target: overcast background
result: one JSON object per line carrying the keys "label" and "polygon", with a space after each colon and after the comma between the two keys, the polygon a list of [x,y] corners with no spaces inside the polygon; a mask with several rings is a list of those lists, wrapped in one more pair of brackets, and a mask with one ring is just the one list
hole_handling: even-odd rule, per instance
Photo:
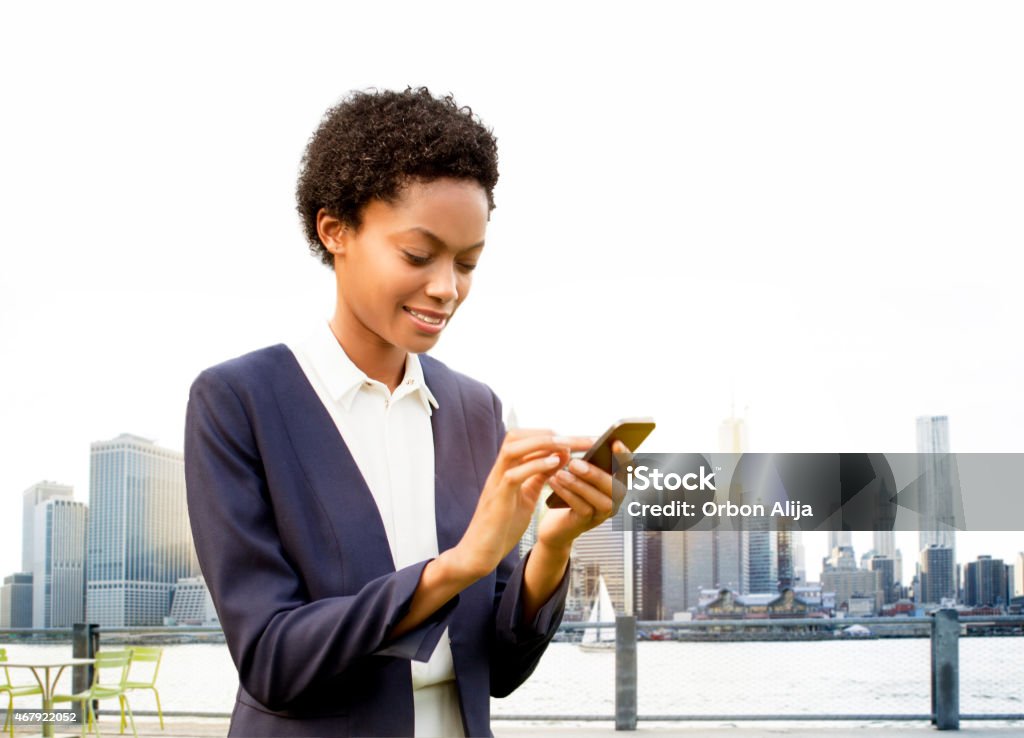
{"label": "overcast background", "polygon": [[[490,383],[524,425],[595,435],[620,416],[654,415],[659,425],[646,450],[717,451],[717,428],[733,407],[748,420],[751,451],[915,451],[915,416],[946,413],[954,451],[1024,452],[1020,266],[1024,193],[1024,7],[1014,3],[687,3],[569,4],[391,3],[371,8],[342,4],[90,4],[6,3],[0,9],[0,244],[0,330],[4,339],[0,375],[0,576],[19,570],[22,490],[43,478],[75,485],[76,498],[88,501],[89,443],[131,431],[180,450],[188,384],[206,365],[304,333],[333,308],[333,274],[307,253],[292,204],[301,150],[325,109],[351,88],[427,85],[473,107],[500,139],[501,173],[487,244],[469,299],[433,353],[451,366]],[[960,560],[985,552],[1009,558],[1024,547],[1024,532],[960,538]],[[808,574],[816,580],[824,543],[808,536]],[[899,538],[909,573],[917,536]]]}

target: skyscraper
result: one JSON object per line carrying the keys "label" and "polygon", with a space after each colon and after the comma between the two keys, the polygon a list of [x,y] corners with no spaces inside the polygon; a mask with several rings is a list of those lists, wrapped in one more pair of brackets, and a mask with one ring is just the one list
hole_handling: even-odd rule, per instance
{"label": "skyscraper", "polygon": [[[744,522],[744,533],[748,540],[747,553],[749,560],[749,581],[746,593],[761,594],[778,592],[779,583],[778,564],[779,560],[778,541],[778,534],[771,529],[767,519],[756,519]],[[788,533],[785,539],[788,545]]]}
{"label": "skyscraper", "polygon": [[[957,562],[954,530],[953,484],[950,459],[940,459],[923,461],[924,493],[920,501],[921,511],[921,529],[919,533],[919,547],[922,552],[934,544],[952,550],[953,563]],[[923,416],[917,418],[917,453],[922,454],[945,455],[950,453],[948,416]],[[955,591],[956,583],[951,580],[951,585]]]}
{"label": "skyscraper", "polygon": [[662,549],[663,537],[667,533],[647,531],[634,531],[632,535],[633,541],[633,569],[634,573],[633,596],[633,614],[642,620],[658,620],[670,618],[672,613],[665,614],[663,592],[664,580],[662,572],[663,556]]}
{"label": "skyscraper", "polygon": [[182,453],[159,447],[152,441],[129,434],[123,434],[109,441],[95,442],[91,446],[87,581],[87,615],[89,620],[104,626],[160,625],[170,609],[172,593],[177,580],[198,573],[187,515],[183,459]]}
{"label": "skyscraper", "polygon": [[964,579],[964,604],[971,606],[999,606],[1004,607],[1009,604],[1008,591],[1007,568],[1002,559],[995,559],[987,555],[981,555],[976,561],[967,563]]}
{"label": "skyscraper", "polygon": [[876,555],[867,561],[867,569],[878,573],[878,586],[882,594],[882,604],[890,604],[896,602],[899,598],[900,593],[895,570],[895,560],[891,557]]}
{"label": "skyscraper", "polygon": [[952,548],[935,545],[931,545],[920,552],[919,574],[918,578],[920,594],[917,600],[923,604],[936,605],[941,603],[943,599],[955,600],[957,591],[955,568]]}
{"label": "skyscraper", "polygon": [[10,575],[4,578],[3,583],[0,587],[0,628],[32,628],[32,573],[23,572]]}
{"label": "skyscraper", "polygon": [[35,506],[50,499],[59,498],[73,499],[73,487],[49,481],[41,481],[31,486],[23,492],[22,561],[22,572],[29,572],[33,571],[33,563],[36,556],[34,549],[35,533]]}
{"label": "skyscraper", "polygon": [[32,628],[68,627],[85,619],[85,566],[87,509],[84,503],[61,497],[54,497],[35,506],[34,544]]}

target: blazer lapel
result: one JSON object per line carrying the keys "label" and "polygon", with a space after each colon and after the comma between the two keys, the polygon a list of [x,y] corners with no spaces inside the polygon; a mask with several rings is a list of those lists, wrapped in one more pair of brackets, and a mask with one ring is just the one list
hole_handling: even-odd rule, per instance
{"label": "blazer lapel", "polygon": [[279,386],[278,404],[295,452],[311,488],[318,498],[335,531],[344,550],[362,552],[344,563],[345,570],[352,573],[356,580],[368,580],[396,570],[380,512],[364,478],[335,424],[290,350],[282,346],[289,359]]}
{"label": "blazer lapel", "polygon": [[421,354],[420,359],[425,381],[438,403],[431,416],[435,465],[435,517],[439,552],[454,547],[462,537],[476,508],[480,490],[478,476],[474,467],[470,435],[462,399],[453,373],[431,357]]}

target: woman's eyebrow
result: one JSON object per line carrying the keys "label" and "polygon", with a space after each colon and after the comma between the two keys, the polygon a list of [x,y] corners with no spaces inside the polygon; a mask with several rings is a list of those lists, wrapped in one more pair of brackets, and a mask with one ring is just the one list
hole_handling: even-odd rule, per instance
{"label": "woman's eyebrow", "polygon": [[[420,226],[415,226],[407,230],[407,232],[411,231],[416,232],[422,235],[439,247],[446,250],[453,250],[445,241],[429,230]],[[484,246],[485,241],[479,242],[458,251],[460,252],[467,251],[482,247]]]}

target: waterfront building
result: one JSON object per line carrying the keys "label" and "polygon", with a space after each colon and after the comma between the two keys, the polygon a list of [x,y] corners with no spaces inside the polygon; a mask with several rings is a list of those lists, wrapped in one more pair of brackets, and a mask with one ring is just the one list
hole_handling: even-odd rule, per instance
{"label": "waterfront building", "polygon": [[939,605],[945,600],[955,600],[957,592],[953,550],[948,547],[933,544],[920,552],[917,595],[915,599],[923,605]]}
{"label": "waterfront building", "polygon": [[89,621],[108,627],[160,625],[169,613],[174,586],[180,578],[193,576],[198,570],[187,514],[182,453],[157,446],[153,441],[128,434],[110,440],[91,444],[87,574],[87,616]]}
{"label": "waterfront building", "polygon": [[852,547],[840,547],[833,549],[831,556],[824,561],[825,566],[821,574],[821,590],[835,593],[836,608],[846,612],[859,606],[858,600],[869,599],[874,603],[874,613],[881,609],[882,601],[882,594],[879,587],[879,572],[858,568]]}
{"label": "waterfront building", "polygon": [[169,617],[171,624],[180,625],[213,626],[219,625],[219,621],[212,598],[202,576],[179,579],[176,584]]}
{"label": "waterfront building", "polygon": [[36,556],[35,547],[35,509],[37,505],[50,499],[60,498],[73,499],[73,487],[50,481],[41,481],[29,487],[23,492],[22,541],[22,572],[32,572]]}
{"label": "waterfront building", "polygon": [[814,617],[824,616],[816,606],[799,595],[790,587],[776,593],[741,594],[727,588],[712,593],[712,597],[705,596],[695,619],[754,619],[777,618]]}
{"label": "waterfront building", "polygon": [[85,571],[87,516],[86,504],[63,497],[53,497],[35,505],[34,528],[34,539],[32,628],[55,628],[68,627],[85,620]]}
{"label": "waterfront building", "polygon": [[1016,559],[1016,563],[1013,567],[1013,597],[1024,597],[1024,552],[1018,552]]}
{"label": "waterfront building", "polygon": [[973,607],[981,606],[996,607],[1006,607],[1009,603],[1009,591],[1007,575],[1007,567],[1001,559],[994,559],[990,556],[982,555],[976,561],[967,563],[964,581],[964,604]]}
{"label": "waterfront building", "polygon": [[0,588],[0,628],[32,628],[32,574],[28,572],[18,572],[5,577]]}
{"label": "waterfront building", "polygon": [[881,604],[886,605],[894,603],[901,597],[900,587],[896,579],[896,563],[894,559],[886,556],[874,555],[867,562],[867,569],[878,574],[878,586],[881,592]]}

